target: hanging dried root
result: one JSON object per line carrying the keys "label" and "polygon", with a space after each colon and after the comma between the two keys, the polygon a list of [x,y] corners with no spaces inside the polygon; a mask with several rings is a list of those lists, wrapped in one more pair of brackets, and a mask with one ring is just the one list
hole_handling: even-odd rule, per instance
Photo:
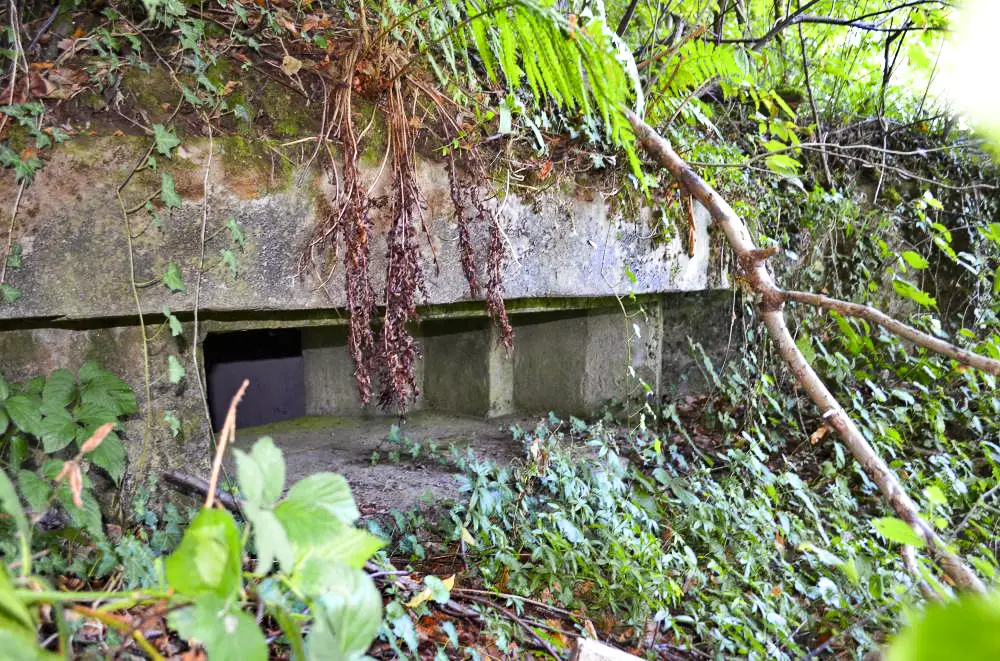
{"label": "hanging dried root", "polygon": [[414,340],[407,326],[417,319],[416,292],[423,289],[423,274],[420,264],[420,254],[417,242],[417,222],[423,223],[423,201],[417,188],[414,163],[415,155],[412,128],[406,113],[399,81],[390,90],[389,136],[392,159],[393,187],[390,196],[389,212],[392,220],[387,239],[387,266],[385,292],[385,310],[379,344],[380,408],[395,406],[402,414],[419,394],[419,389],[414,377],[414,363],[418,354]]}
{"label": "hanging dried root", "polygon": [[469,228],[470,216],[481,223],[487,217],[487,211],[478,188],[466,180],[464,188],[458,173],[456,161],[466,160],[457,150],[453,150],[448,154],[449,183],[455,218],[458,228],[459,256],[464,275],[469,285],[471,298],[479,298],[481,294],[481,286],[478,280],[475,255]]}
{"label": "hanging dried root", "polygon": [[487,308],[494,323],[499,330],[499,343],[505,348],[509,355],[513,347],[513,331],[504,302],[504,291],[502,277],[502,269],[506,256],[506,248],[499,223],[499,217],[494,216],[490,225],[489,236],[489,245],[487,261],[488,278],[487,289]]}

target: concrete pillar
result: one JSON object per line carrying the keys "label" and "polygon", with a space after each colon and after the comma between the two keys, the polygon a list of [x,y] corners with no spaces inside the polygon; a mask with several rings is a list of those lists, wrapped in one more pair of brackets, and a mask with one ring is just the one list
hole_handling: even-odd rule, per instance
{"label": "concrete pillar", "polygon": [[500,343],[500,332],[492,323],[489,328],[489,337],[487,349],[487,364],[489,384],[489,405],[486,416],[490,418],[514,414],[514,359]]}

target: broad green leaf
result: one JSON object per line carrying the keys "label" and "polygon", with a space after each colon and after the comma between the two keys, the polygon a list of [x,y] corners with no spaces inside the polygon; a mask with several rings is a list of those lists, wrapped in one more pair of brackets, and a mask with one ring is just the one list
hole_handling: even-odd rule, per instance
{"label": "broad green leaf", "polygon": [[37,436],[41,438],[45,452],[50,454],[66,447],[76,439],[78,427],[76,422],[70,413],[64,410],[59,410],[46,415],[37,428],[38,432]]}
{"label": "broad green leaf", "polygon": [[313,503],[329,511],[344,524],[351,524],[359,518],[360,514],[357,508],[346,479],[342,475],[326,472],[320,472],[305,478],[293,485],[286,497],[286,502],[298,500],[307,503]]}
{"label": "broad green leaf", "polygon": [[[33,641],[35,637],[36,625],[32,616],[26,605],[15,596],[13,586],[4,563],[0,563],[0,633],[20,634]],[[17,648],[3,646],[6,640],[0,636],[0,650],[10,654]]]}
{"label": "broad green leaf", "polygon": [[171,332],[171,336],[176,337],[182,335],[183,331],[183,327],[181,323],[175,315],[173,315],[170,309],[167,305],[163,305],[162,311],[166,318]]}
{"label": "broad green leaf", "polygon": [[9,418],[5,410],[0,403],[0,435],[2,435],[7,429],[9,425]]}
{"label": "broad green leaf", "polygon": [[[93,539],[98,540],[104,538],[101,509],[98,503],[89,488],[84,489],[81,495],[82,501],[82,507],[77,507],[73,501],[71,491],[65,479],[59,483],[56,489],[56,499],[64,510],[69,516],[72,526],[87,531]],[[84,485],[89,487],[89,480],[84,475]]]}
{"label": "broad green leaf", "polygon": [[233,607],[221,596],[209,594],[199,598],[193,606],[172,612],[168,617],[168,623],[185,640],[196,640],[201,643],[212,661],[266,661],[268,657],[266,641],[253,617],[243,611]]}
{"label": "broad green leaf", "polygon": [[281,450],[275,445],[270,437],[262,437],[256,441],[248,455],[237,448],[234,452],[240,489],[247,501],[261,506],[272,506],[280,497],[285,483],[285,464]]}
{"label": "broad green leaf", "polygon": [[[33,631],[30,633],[11,630],[7,627],[0,626],[0,649],[4,654],[4,658],[20,661],[63,661],[64,656],[41,649],[35,639]],[[2,614],[0,614],[0,624],[2,620]]]}
{"label": "broad green leaf", "polygon": [[169,585],[182,595],[193,596],[212,594],[225,598],[232,596],[240,588],[242,567],[240,535],[232,516],[226,511],[214,509],[202,509],[191,522],[178,547],[165,561],[166,577]]}
{"label": "broad green leaf", "polygon": [[157,151],[162,155],[169,157],[173,149],[180,145],[180,141],[172,129],[168,129],[163,125],[158,123],[153,125],[154,135]]}
{"label": "broad green leaf", "polygon": [[912,267],[919,270],[926,269],[929,265],[928,261],[918,253],[914,251],[904,251],[902,254],[903,259]]}
{"label": "broad green leaf", "polygon": [[[110,432],[96,449],[89,453],[87,457],[92,463],[104,469],[111,476],[115,483],[119,483],[124,472],[126,455],[123,443],[116,433]],[[77,437],[78,442],[82,443],[93,433],[93,429],[81,429]]]}
{"label": "broad green leaf", "polygon": [[160,196],[162,201],[166,207],[180,208],[182,205],[182,199],[177,192],[174,179],[170,173],[164,171],[161,174],[161,187]]}
{"label": "broad green leaf", "polygon": [[42,399],[44,404],[48,407],[65,408],[70,405],[74,397],[77,386],[76,376],[68,370],[64,369],[60,369],[53,372],[46,381],[42,393]]}
{"label": "broad green leaf", "polygon": [[296,559],[294,550],[282,524],[271,510],[261,508],[249,502],[244,504],[244,512],[253,526],[254,536],[257,553],[257,575],[269,574],[276,558],[282,570],[287,573],[293,570]]}
{"label": "broad green leaf", "polygon": [[379,631],[382,619],[382,598],[370,577],[363,571],[334,564],[326,574],[326,591],[316,601],[316,618],[313,629],[307,639],[308,659],[358,659],[364,654]]}
{"label": "broad green leaf", "polygon": [[454,585],[455,579],[454,575],[448,578],[443,580],[434,575],[428,575],[424,577],[424,584],[430,590],[432,599],[439,604],[446,604],[450,599],[450,591]]}
{"label": "broad green leaf", "polygon": [[7,399],[10,393],[9,387],[1,372],[0,372],[0,403]]}
{"label": "broad green leaf", "polygon": [[9,417],[16,427],[26,434],[33,436],[39,436],[39,426],[41,422],[41,414],[40,410],[41,400],[24,394],[9,397],[6,401],[4,406]]}
{"label": "broad green leaf", "polygon": [[0,469],[0,506],[14,521],[17,532],[26,539],[30,539],[30,529],[28,521],[16,492],[14,485],[3,469]]}
{"label": "broad green leaf", "polygon": [[362,568],[367,561],[380,549],[385,546],[385,541],[378,537],[362,529],[351,527],[344,527],[311,551],[310,557],[318,557],[329,563],[342,563],[354,568]]}
{"label": "broad green leaf", "polygon": [[885,517],[873,520],[873,525],[878,533],[889,541],[897,543],[921,548],[925,545],[925,541],[903,520],[893,517]]}
{"label": "broad green leaf", "polygon": [[327,510],[314,503],[285,499],[272,510],[281,523],[296,552],[296,559],[299,560],[307,556],[312,549],[323,546],[344,529],[345,525]]}
{"label": "broad green leaf", "polygon": [[776,173],[788,175],[796,175],[802,166],[799,161],[783,153],[776,153],[768,156],[765,160],[767,167]]}
{"label": "broad green leaf", "polygon": [[37,475],[34,471],[21,470],[18,474],[18,486],[25,500],[33,511],[38,512],[43,509],[51,494],[52,490],[50,484]]}
{"label": "broad green leaf", "polygon": [[897,293],[925,307],[936,307],[936,300],[927,293],[910,283],[894,277],[892,284]]}
{"label": "broad green leaf", "polygon": [[186,287],[183,281],[180,270],[177,264],[171,261],[168,265],[166,270],[162,278],[163,283],[173,292],[186,292]]}
{"label": "broad green leaf", "polygon": [[1000,658],[1000,594],[994,592],[987,595],[964,594],[959,599],[937,604],[930,604],[917,620],[902,630],[889,647],[885,656],[886,661],[937,661],[943,659],[960,659],[964,661],[993,661]]}
{"label": "broad green leaf", "polygon": [[172,354],[168,356],[167,363],[168,378],[171,384],[178,384],[184,377],[187,372],[176,356]]}
{"label": "broad green leaf", "polygon": [[[98,408],[115,413],[114,417],[130,415],[136,412],[137,408],[136,396],[125,382],[115,375],[99,369],[92,363],[87,363],[81,369],[80,373],[81,387],[80,391],[81,401],[81,409],[87,409],[96,416]],[[88,424],[94,423],[94,427],[112,420],[112,418],[103,420],[90,419],[84,420]]]}

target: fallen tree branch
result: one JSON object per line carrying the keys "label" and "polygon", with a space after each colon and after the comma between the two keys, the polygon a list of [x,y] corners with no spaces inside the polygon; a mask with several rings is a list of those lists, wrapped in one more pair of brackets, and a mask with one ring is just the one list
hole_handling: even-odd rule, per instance
{"label": "fallen tree branch", "polygon": [[741,276],[757,299],[757,306],[763,321],[779,352],[799,384],[822,413],[827,424],[833,428],[893,509],[921,538],[946,575],[961,589],[981,593],[986,592],[983,583],[963,559],[949,549],[933,528],[923,520],[916,505],[904,490],[896,475],[874,449],[807,361],[797,346],[786,324],[783,312],[784,293],[776,284],[764,263],[766,252],[757,250],[746,225],[725,200],[698,175],[672,148],[669,142],[630,110],[623,109],[645,149],[677,179],[679,183],[709,211],[713,219],[723,231],[738,261]]}
{"label": "fallen tree branch", "polygon": [[1000,361],[963,349],[908,325],[872,307],[831,298],[827,296],[808,292],[783,290],[781,295],[784,300],[808,304],[837,312],[847,316],[865,319],[918,346],[925,348],[952,359],[991,374],[1000,376]]}

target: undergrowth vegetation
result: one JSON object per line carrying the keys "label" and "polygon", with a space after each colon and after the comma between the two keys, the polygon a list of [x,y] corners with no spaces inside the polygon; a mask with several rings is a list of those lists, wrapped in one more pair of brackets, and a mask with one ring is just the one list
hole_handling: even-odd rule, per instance
{"label": "undergrowth vegetation", "polygon": [[[0,52],[0,160],[11,205],[0,269],[0,306],[16,312],[30,294],[15,284],[43,237],[30,237],[20,200],[62,142],[98,128],[116,137],[138,133],[144,142],[115,185],[131,297],[143,348],[139,397],[123,380],[91,362],[13,384],[0,377],[0,655],[29,659],[144,656],[224,659],[511,658],[568,656],[576,636],[600,638],[651,658],[861,656],[878,651],[927,601],[953,601],[959,588],[932,560],[934,548],[885,506],[876,484],[839,439],[827,414],[815,410],[761,328],[746,265],[718,255],[742,290],[726,357],[714,363],[696,346],[705,388],[699,396],[652,390],[591,421],[551,417],[534,427],[509,430],[524,454],[509,466],[401,436],[394,457],[438,462],[458,473],[463,500],[363,522],[343,477],[319,472],[285,488],[285,458],[270,438],[234,455],[235,480],[220,480],[236,418],[226,421],[208,480],[189,480],[205,501],[199,508],[144,476],[151,441],[172,442],[185,425],[153,399],[153,384],[186,385],[201,386],[199,299],[203,276],[239,280],[248,239],[236,218],[210,219],[212,159],[216,139],[261,145],[283,169],[319,172],[329,186],[315,205],[323,210],[294,267],[320,291],[340,277],[349,316],[348,342],[360,399],[404,412],[418,394],[413,328],[437,262],[417,174],[420,159],[442,160],[448,173],[460,268],[509,352],[515,344],[503,296],[509,249],[503,215],[508,198],[541,195],[583,182],[628,217],[648,218],[650,242],[694,239],[691,188],[641,160],[629,112],[644,116],[740,213],[782,285],[886,309],[927,334],[1000,360],[1000,235],[997,170],[973,135],[929,93],[952,8],[944,2],[712,0],[650,3],[450,0],[441,3],[273,1],[9,2]],[[788,304],[797,348],[825,380],[867,441],[896,473],[936,533],[991,586],[996,584],[1000,416],[996,377],[910,344],[861,319]],[[135,242],[146,232],[169,235],[168,214],[193,204],[179,193],[182,151],[208,143],[201,166],[199,257],[186,283],[179,254],[156,254],[154,274],[137,270]],[[965,618],[942,606],[942,638],[997,626],[995,594],[982,602],[963,602]],[[193,308],[149,315],[148,290],[195,293]],[[906,659],[930,648],[917,630],[891,652]],[[385,245],[385,276],[371,273],[374,245]]]}

